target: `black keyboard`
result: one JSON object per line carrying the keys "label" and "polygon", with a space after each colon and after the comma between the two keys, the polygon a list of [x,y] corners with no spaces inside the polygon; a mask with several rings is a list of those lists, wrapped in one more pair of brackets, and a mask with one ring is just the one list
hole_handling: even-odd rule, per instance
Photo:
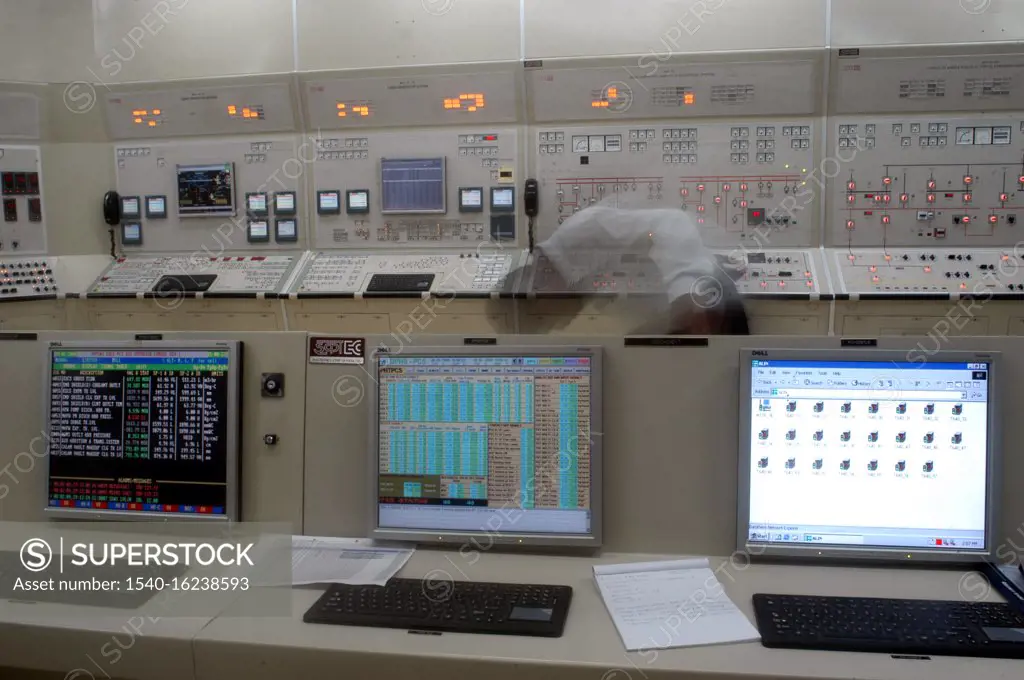
{"label": "black keyboard", "polygon": [[436,275],[429,273],[425,274],[417,273],[415,274],[373,274],[365,291],[369,292],[428,292]]}
{"label": "black keyboard", "polygon": [[311,623],[364,626],[433,631],[519,635],[545,637],[561,637],[573,592],[569,586],[434,581],[393,577],[385,586],[357,586],[333,584],[304,615],[304,622]]}
{"label": "black keyboard", "polygon": [[832,597],[756,594],[753,599],[757,625],[765,647],[868,652],[929,656],[936,655],[1024,659],[1024,616],[1004,603]]}

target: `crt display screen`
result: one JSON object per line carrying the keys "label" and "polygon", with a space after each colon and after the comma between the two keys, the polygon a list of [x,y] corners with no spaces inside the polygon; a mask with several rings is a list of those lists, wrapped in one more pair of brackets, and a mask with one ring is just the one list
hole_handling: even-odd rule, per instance
{"label": "crt display screen", "polygon": [[[425,356],[379,357],[378,454],[379,527],[383,528],[432,531],[496,531],[506,533],[586,535],[591,532],[591,468],[592,358],[588,356],[525,356]],[[508,518],[510,512],[517,518],[513,524]]]}
{"label": "crt display screen", "polygon": [[53,508],[191,515],[225,515],[228,511],[228,461],[230,355],[228,350],[62,349],[52,349],[49,371],[49,412],[50,420],[48,505]]}
{"label": "crt display screen", "polygon": [[234,215],[234,181],[233,164],[222,164],[177,166],[178,212],[182,216]]}
{"label": "crt display screen", "polygon": [[990,396],[990,363],[905,362],[752,360],[751,375],[751,430],[748,434],[751,447],[748,542],[838,548],[867,547],[897,551],[930,549],[984,550],[986,525]]}

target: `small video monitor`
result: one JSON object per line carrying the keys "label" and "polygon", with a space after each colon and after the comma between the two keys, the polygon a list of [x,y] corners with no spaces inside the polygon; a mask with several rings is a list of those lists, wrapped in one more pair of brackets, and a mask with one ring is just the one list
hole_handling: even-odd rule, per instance
{"label": "small video monitor", "polygon": [[138,219],[142,217],[140,201],[139,196],[125,196],[120,199],[120,204],[121,220],[127,220]]}
{"label": "small video monitor", "polygon": [[142,227],[141,223],[135,222],[121,224],[121,239],[122,245],[130,246],[142,245]]}
{"label": "small video monitor", "polygon": [[297,221],[293,218],[278,218],[275,223],[275,241],[279,243],[295,242],[298,238],[297,229]]}
{"label": "small video monitor", "polygon": [[178,197],[178,217],[235,216],[234,185],[234,163],[215,163],[198,165],[176,165]]}
{"label": "small video monitor", "polygon": [[48,435],[47,511],[86,519],[95,516],[104,519],[206,519],[237,520],[240,363],[242,347],[238,341],[201,342],[59,342],[47,346],[45,363],[46,431]]}
{"label": "small video monitor", "polygon": [[992,558],[999,540],[999,488],[1002,483],[999,426],[999,354],[943,351],[915,358],[913,351],[754,349],[740,351],[740,468],[738,496],[739,547],[747,554],[803,558],[960,563]]}
{"label": "small video monitor", "polygon": [[515,212],[515,192],[514,187],[491,187],[490,194],[491,212],[506,213],[510,213]]}
{"label": "small video monitor", "polygon": [[340,214],[340,190],[321,190],[317,192],[317,213],[323,215],[336,214]]}
{"label": "small video monitor", "polygon": [[274,207],[275,215],[282,216],[288,216],[295,215],[297,211],[296,196],[296,192],[278,192],[274,194]]}
{"label": "small video monitor", "polygon": [[150,219],[163,219],[167,217],[167,201],[166,196],[162,195],[145,196],[146,207],[145,205],[146,218]]}
{"label": "small video monitor", "polygon": [[268,195],[266,193],[259,192],[255,193],[246,193],[246,205],[247,211],[251,216],[258,217],[265,217],[269,215]]}
{"label": "small video monitor", "polygon": [[465,213],[482,212],[484,208],[483,193],[483,187],[477,187],[467,188],[463,187],[459,189],[459,213]]}
{"label": "small video monitor", "polygon": [[346,214],[365,214],[369,213],[369,191],[364,189],[359,189],[355,190],[346,190]]}
{"label": "small video monitor", "polygon": [[457,347],[419,348],[396,355],[376,352],[371,361],[371,459],[368,463],[373,504],[370,531],[373,538],[461,544],[477,535],[489,541],[519,545],[597,547],[601,542],[601,351],[600,347],[565,347],[509,348]]}
{"label": "small video monitor", "polygon": [[267,220],[250,220],[248,223],[247,235],[249,243],[263,243],[269,241],[269,226]]}

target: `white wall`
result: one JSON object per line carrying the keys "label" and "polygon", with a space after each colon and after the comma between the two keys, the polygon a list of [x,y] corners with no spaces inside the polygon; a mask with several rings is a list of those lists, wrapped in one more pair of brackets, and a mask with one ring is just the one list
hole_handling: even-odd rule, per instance
{"label": "white wall", "polygon": [[80,66],[93,56],[92,0],[0,0],[0,81],[69,82],[80,78]]}

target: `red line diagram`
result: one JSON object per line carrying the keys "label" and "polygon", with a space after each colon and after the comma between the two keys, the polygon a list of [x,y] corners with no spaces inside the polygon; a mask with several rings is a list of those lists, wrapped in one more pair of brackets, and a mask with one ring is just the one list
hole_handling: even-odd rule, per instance
{"label": "red line diagram", "polygon": [[743,232],[748,225],[747,214],[748,209],[762,209],[761,219],[767,219],[772,211],[779,206],[783,198],[796,193],[802,176],[794,174],[774,175],[694,176],[680,177],[679,197],[683,206],[696,212],[698,225],[702,225],[709,220],[729,232]]}

